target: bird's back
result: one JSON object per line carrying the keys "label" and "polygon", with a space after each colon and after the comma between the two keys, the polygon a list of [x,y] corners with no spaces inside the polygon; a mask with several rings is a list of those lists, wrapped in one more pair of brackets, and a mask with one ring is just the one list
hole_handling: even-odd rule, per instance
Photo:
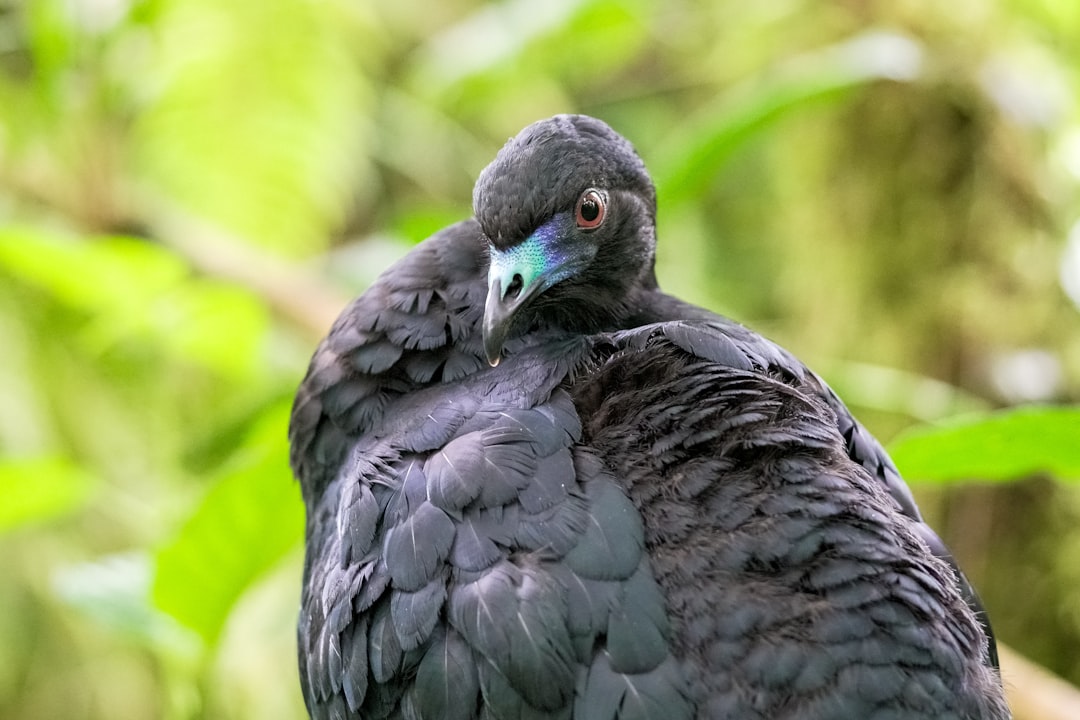
{"label": "bird's back", "polygon": [[702,718],[1007,718],[996,670],[987,663],[986,638],[950,566],[928,550],[919,521],[905,513],[886,485],[852,457],[828,391],[805,369],[763,366],[760,339],[724,334],[725,324],[663,323],[611,336],[594,371],[577,381],[574,397],[584,422],[583,438],[621,480],[646,527],[646,547],[675,629],[673,646]]}

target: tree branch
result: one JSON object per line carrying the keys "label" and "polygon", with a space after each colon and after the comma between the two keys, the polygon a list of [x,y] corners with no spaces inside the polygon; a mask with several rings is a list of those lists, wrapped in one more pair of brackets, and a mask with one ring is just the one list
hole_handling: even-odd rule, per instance
{"label": "tree branch", "polygon": [[260,297],[274,311],[317,339],[324,337],[337,317],[351,299],[348,295],[333,288],[327,281],[246,243],[222,229],[183,213],[157,207],[151,216],[155,218],[154,229],[163,242],[189,261],[195,267],[208,275],[230,281],[251,291]]}

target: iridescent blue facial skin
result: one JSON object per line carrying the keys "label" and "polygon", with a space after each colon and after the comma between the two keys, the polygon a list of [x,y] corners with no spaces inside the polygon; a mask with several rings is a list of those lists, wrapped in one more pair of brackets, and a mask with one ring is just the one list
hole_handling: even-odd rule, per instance
{"label": "iridescent blue facial skin", "polygon": [[596,255],[596,245],[583,241],[577,231],[572,215],[568,213],[560,213],[553,217],[522,242],[503,251],[490,245],[489,292],[485,310],[484,329],[484,343],[488,361],[493,365],[497,364],[515,313],[532,299],[558,283],[573,276],[585,268]]}
{"label": "iridescent blue facial skin", "polygon": [[538,293],[572,276],[583,265],[580,249],[572,247],[565,239],[559,237],[559,231],[568,218],[568,214],[560,214],[539,228],[524,241],[504,251],[490,247],[489,288],[495,279],[500,279],[503,298],[515,275],[520,276],[522,294],[539,282],[540,286],[534,293]]}

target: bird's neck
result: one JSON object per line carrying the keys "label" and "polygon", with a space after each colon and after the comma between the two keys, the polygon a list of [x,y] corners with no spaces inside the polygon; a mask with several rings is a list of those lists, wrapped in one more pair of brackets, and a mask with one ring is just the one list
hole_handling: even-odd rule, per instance
{"label": "bird's neck", "polygon": [[665,293],[656,287],[642,289],[637,297],[634,306],[634,312],[625,319],[622,329],[660,322],[704,320],[715,319],[715,315],[709,311],[681,300]]}

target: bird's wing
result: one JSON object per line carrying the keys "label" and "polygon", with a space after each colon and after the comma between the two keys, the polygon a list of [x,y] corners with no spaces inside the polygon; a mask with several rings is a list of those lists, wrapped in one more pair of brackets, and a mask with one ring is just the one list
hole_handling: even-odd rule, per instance
{"label": "bird's wing", "polygon": [[583,339],[539,347],[455,383],[427,387],[388,403],[383,421],[355,445],[310,516],[307,578],[299,629],[303,687],[312,717],[507,718],[691,718],[692,709],[668,643],[670,632],[664,601],[650,569],[640,518],[616,479],[580,441],[580,422],[568,392],[559,386],[588,349]]}
{"label": "bird's wing", "polygon": [[291,464],[310,505],[336,474],[352,442],[380,422],[386,407],[393,399],[431,382],[449,382],[483,367],[481,340],[473,332],[482,312],[485,288],[474,281],[482,274],[483,244],[477,222],[470,220],[451,226],[428,239],[380,276],[370,288],[343,311],[314,354],[306,376],[296,395],[290,425]]}
{"label": "bird's wing", "polygon": [[642,327],[597,338],[590,372],[580,375],[572,393],[583,422],[583,438],[622,481],[645,522],[646,544],[676,628],[675,649],[704,717],[876,717],[878,713],[909,717],[1006,717],[996,673],[982,662],[986,640],[953,572],[928,550],[921,524],[852,450],[823,385],[773,345],[718,324],[674,322]]}
{"label": "bird's wing", "polygon": [[585,353],[585,342],[553,343],[512,356],[495,369],[485,369],[477,329],[483,291],[480,251],[460,252],[464,235],[479,232],[469,221],[434,236],[384,275],[344,312],[317,351],[296,399],[290,429],[293,467],[302,484],[307,511],[307,543],[298,637],[302,687],[312,717],[507,718],[690,718],[692,710],[667,643],[669,630],[663,601],[644,552],[640,518],[615,479],[579,440],[580,423],[567,391],[558,388]]}
{"label": "bird's wing", "polygon": [[952,553],[939,536],[922,518],[910,490],[884,448],[855,418],[831,388],[819,377],[811,373],[808,378],[818,395],[824,399],[835,415],[839,431],[844,439],[849,456],[861,465],[884,486],[904,514],[917,521],[916,528],[920,536],[936,557],[946,562],[954,572],[962,595],[975,614],[987,637],[986,662],[996,669],[1000,668],[995,636],[986,611],[976,591],[961,569]]}

